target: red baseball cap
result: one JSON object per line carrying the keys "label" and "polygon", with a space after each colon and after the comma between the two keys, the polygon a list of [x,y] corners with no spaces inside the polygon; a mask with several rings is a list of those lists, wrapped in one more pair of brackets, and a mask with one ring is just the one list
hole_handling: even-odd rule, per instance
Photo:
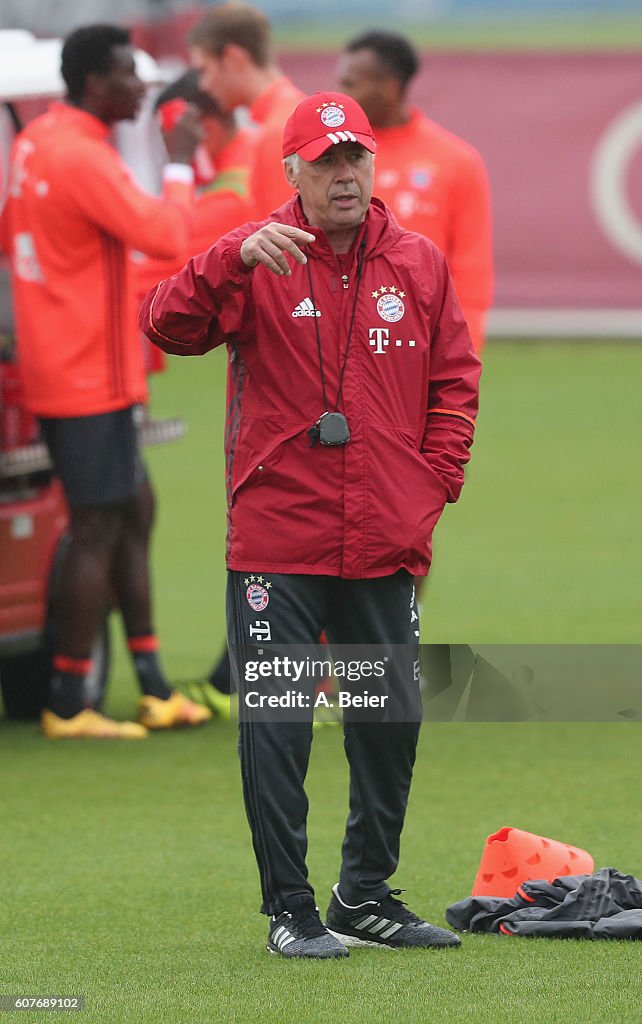
{"label": "red baseball cap", "polygon": [[319,92],[301,101],[285,124],[283,138],[283,157],[297,153],[305,161],[315,161],[331,146],[343,142],[357,142],[373,154],[376,150],[376,144],[368,118],[356,101],[347,95],[334,92]]}

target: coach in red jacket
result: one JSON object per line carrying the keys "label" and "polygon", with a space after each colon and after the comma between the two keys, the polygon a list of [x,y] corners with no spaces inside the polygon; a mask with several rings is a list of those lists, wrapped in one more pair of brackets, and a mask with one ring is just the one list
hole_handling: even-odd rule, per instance
{"label": "coach in red jacket", "polygon": [[[394,898],[386,880],[396,868],[419,727],[415,713],[389,720],[377,712],[345,721],[345,744],[351,772],[350,805],[340,871],[324,926],[319,918],[305,863],[307,801],[303,786],[311,743],[314,686],[303,687],[304,661],[283,660],[283,645],[314,645],[325,628],[331,645],[377,645],[372,651],[411,652],[408,671],[390,668],[391,685],[405,688],[405,699],[396,694],[396,707],[416,705],[418,625],[412,574],[428,573],[432,531],[447,501],[457,500],[472,439],[477,405],[479,365],[442,253],[426,238],[401,229],[381,201],[371,199],[375,142],[365,114],[353,100],[341,93],[321,93],[300,102],[285,127],[283,147],[285,174],[299,194],[265,220],[229,234],[148,295],[141,312],[141,325],[151,339],[171,354],[201,354],[225,342],[230,353],[226,441],[228,506],[228,635],[238,680],[241,713],[240,750],[246,807],[261,878],[264,913],[270,914],[269,950],[286,956],[345,957],[349,945],[427,946],[459,944],[454,934],[425,923]],[[266,712],[267,687],[280,672],[283,696],[301,709],[286,716],[281,703],[257,722],[254,707]]]}

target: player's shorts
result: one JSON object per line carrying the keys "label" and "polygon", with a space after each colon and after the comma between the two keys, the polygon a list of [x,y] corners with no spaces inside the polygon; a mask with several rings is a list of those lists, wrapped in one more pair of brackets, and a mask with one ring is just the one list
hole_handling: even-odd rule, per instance
{"label": "player's shorts", "polygon": [[69,506],[94,506],[124,503],[137,495],[146,479],[146,470],[142,460],[136,423],[137,406],[95,415],[59,418],[40,418],[42,434],[49,450],[55,474],[60,478]]}

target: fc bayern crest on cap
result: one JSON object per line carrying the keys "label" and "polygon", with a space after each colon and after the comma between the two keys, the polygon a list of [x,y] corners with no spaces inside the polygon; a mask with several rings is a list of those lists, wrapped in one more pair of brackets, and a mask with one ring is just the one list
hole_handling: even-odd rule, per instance
{"label": "fc bayern crest on cap", "polygon": [[322,107],[320,112],[322,121],[325,126],[331,129],[339,128],[346,121],[346,116],[341,105],[330,104]]}

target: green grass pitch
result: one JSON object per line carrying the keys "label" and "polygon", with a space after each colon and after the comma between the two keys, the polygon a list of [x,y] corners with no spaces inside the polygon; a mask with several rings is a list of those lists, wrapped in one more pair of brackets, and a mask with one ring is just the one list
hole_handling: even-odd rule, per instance
{"label": "green grass pitch", "polygon": [[[460,951],[354,951],[346,962],[292,963],[267,956],[255,868],[242,807],[233,726],[215,723],[197,732],[153,736],[143,743],[45,743],[32,725],[0,721],[0,783],[2,795],[2,994],[85,995],[82,1024],[303,1022],[479,1024],[629,1024],[639,1018],[639,944],[532,940],[465,935]],[[639,399],[642,347],[627,343],[491,343],[486,354],[478,436],[461,503],[448,509],[436,536],[434,574],[425,599],[423,637],[436,642],[633,643],[639,640],[640,543]],[[510,824],[590,849],[598,867],[609,865],[641,876],[639,805],[640,722],[604,723],[427,724],[423,731],[396,885],[406,888],[411,906],[441,924],[446,906],[469,893],[487,833]],[[184,442],[148,453],[160,504],[154,554],[158,620],[167,668],[175,680],[203,675],[222,643],[224,590],[222,456],[225,357],[219,352],[201,359],[171,361],[169,372],[154,384],[156,413],[185,415],[190,429]],[[310,775],[310,873],[322,911],[337,875],[341,834],[347,810],[347,775],[338,728],[316,731]],[[137,693],[115,624],[116,657],[107,710],[119,717],[132,714]],[[6,1019],[41,1024],[44,1015],[21,1012]]]}

